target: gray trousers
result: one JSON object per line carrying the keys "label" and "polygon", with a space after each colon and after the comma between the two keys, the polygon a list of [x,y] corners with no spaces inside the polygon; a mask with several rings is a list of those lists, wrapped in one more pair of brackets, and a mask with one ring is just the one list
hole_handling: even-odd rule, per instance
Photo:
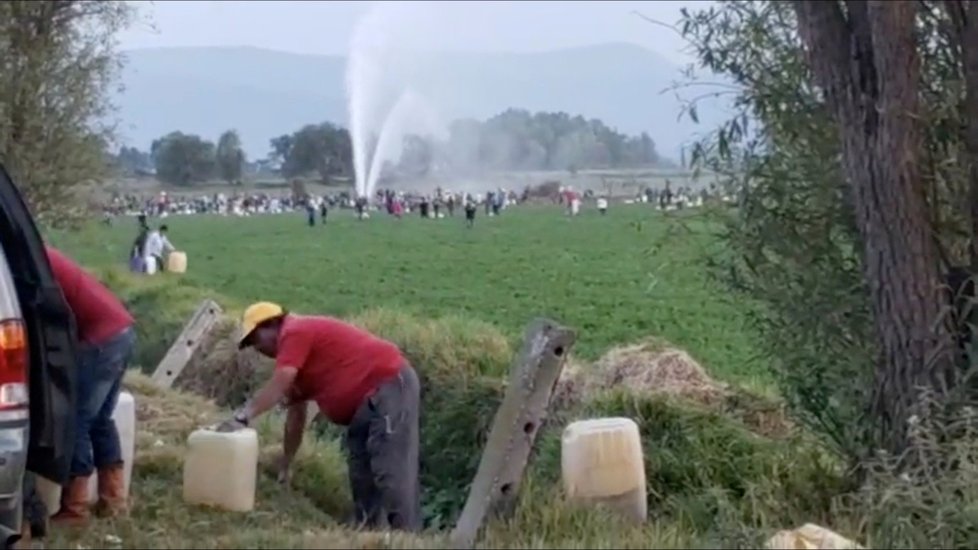
{"label": "gray trousers", "polygon": [[406,363],[396,377],[384,384],[358,408],[347,430],[346,440],[349,473],[357,524],[370,529],[383,528],[384,523],[392,529],[414,532],[421,531],[419,464],[419,429],[420,385],[416,372]]}

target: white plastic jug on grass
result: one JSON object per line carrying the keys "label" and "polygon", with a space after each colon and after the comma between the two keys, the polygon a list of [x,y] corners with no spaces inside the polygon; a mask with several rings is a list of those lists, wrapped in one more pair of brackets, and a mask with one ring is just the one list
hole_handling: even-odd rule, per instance
{"label": "white plastic jug on grass", "polygon": [[187,256],[185,252],[179,251],[173,251],[168,255],[167,262],[167,271],[171,273],[176,273],[181,274],[186,272],[187,268]]}
{"label": "white plastic jug on grass", "polygon": [[[128,392],[121,392],[112,417],[118,431],[124,466],[124,485],[127,497],[130,490],[135,454],[135,443],[136,425],[134,397]],[[36,477],[36,489],[39,496],[46,505],[49,515],[55,515],[60,510],[61,487],[55,483],[45,478]],[[88,497],[89,502],[94,504],[98,500],[97,486],[98,480],[97,471],[89,478]]]}
{"label": "white plastic jug on grass", "polygon": [[573,422],[563,431],[561,452],[562,474],[565,492],[570,500],[588,504],[604,504],[616,510],[627,518],[639,523],[644,522],[647,516],[646,481],[643,452],[637,423],[627,418],[600,418]]}
{"label": "white plastic jug on grass", "polygon": [[233,432],[218,432],[212,427],[195,430],[189,437],[183,472],[183,497],[186,503],[211,506],[231,511],[246,512],[254,509],[258,470],[259,445],[257,433],[254,429],[247,428]]}

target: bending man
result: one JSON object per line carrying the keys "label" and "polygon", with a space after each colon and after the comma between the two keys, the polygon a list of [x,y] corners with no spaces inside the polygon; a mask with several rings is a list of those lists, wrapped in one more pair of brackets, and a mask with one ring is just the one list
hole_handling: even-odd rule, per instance
{"label": "bending man", "polygon": [[287,483],[291,464],[301,443],[306,424],[307,402],[314,401],[324,415],[337,424],[347,427],[346,438],[350,479],[357,521],[367,528],[381,528],[385,522],[392,529],[418,531],[421,527],[419,478],[419,423],[420,387],[417,375],[396,346],[357,327],[330,317],[290,315],[277,304],[262,302],[248,307],[243,316],[243,335],[239,347],[253,346],[260,353],[276,360],[274,375],[249,402],[218,428],[227,431],[239,429],[283,400],[288,407],[279,480]]}
{"label": "bending man", "polygon": [[80,523],[89,519],[88,482],[96,467],[98,472],[98,514],[105,516],[115,516],[126,512],[127,502],[122,455],[118,432],[112,418],[119,396],[122,378],[133,354],[136,338],[133,319],[119,299],[107,288],[73,261],[49,245],[46,251],[55,277],[74,316],[80,343],[78,367],[78,389],[76,407],[76,437],[70,468],[70,484],[62,488],[61,509],[52,519],[57,522]]}

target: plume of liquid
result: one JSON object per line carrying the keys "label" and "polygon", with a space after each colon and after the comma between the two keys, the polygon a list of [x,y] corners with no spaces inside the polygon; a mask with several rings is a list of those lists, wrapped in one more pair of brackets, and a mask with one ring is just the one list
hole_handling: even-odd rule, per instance
{"label": "plume of liquid", "polygon": [[424,32],[419,36],[418,27],[436,20],[435,4],[408,2],[378,2],[358,21],[351,38],[346,75],[346,90],[349,126],[353,151],[356,191],[359,196],[368,196],[373,193],[384,160],[395,160],[401,149],[403,138],[409,133],[431,136],[448,129],[436,116],[430,104],[416,91],[432,84],[429,77],[417,72],[427,58],[419,51],[418,42],[424,42]]}
{"label": "plume of liquid", "polygon": [[346,75],[346,88],[349,123],[353,152],[357,196],[364,196],[367,177],[367,142],[372,113],[376,99],[372,96],[379,86],[381,77],[380,68],[384,47],[382,34],[368,32],[375,26],[379,11],[376,5],[358,22],[351,38]]}
{"label": "plume of liquid", "polygon": [[444,126],[424,98],[411,89],[407,89],[399,97],[385,119],[380,131],[376,148],[373,154],[364,191],[369,195],[374,192],[384,161],[397,159],[402,149],[404,137],[411,133],[420,134],[427,137],[437,137],[444,132]]}
{"label": "plume of liquid", "polygon": [[365,15],[358,21],[351,38],[345,78],[348,118],[353,149],[355,178],[357,191],[361,196],[367,193],[369,141],[372,134],[376,134],[403,86],[395,85],[403,66],[398,56],[403,56],[404,43],[411,37],[404,35],[406,29],[404,23],[410,12],[402,2],[392,3],[380,2],[373,5]]}

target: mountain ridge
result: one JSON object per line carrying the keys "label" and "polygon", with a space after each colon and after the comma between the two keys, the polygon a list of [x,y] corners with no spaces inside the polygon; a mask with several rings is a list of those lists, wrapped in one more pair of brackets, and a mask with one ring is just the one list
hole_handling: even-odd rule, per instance
{"label": "mountain ridge", "polygon": [[[346,56],[296,53],[251,46],[181,47],[127,49],[122,74],[123,93],[115,98],[119,109],[121,143],[147,149],[152,140],[174,130],[198,134],[214,142],[223,130],[238,129],[249,158],[265,157],[270,139],[308,124],[327,120],[347,126],[345,78]],[[678,99],[660,93],[681,77],[681,68],[657,54],[638,45],[616,42],[535,52],[426,52],[426,62],[419,72],[420,91],[430,98],[446,121],[460,117],[484,119],[510,108],[534,111],[561,111],[599,120],[628,134],[649,133],[663,156],[678,158],[680,146],[694,133],[703,131],[719,120],[719,106],[698,108],[701,124],[676,120],[682,107]]]}

